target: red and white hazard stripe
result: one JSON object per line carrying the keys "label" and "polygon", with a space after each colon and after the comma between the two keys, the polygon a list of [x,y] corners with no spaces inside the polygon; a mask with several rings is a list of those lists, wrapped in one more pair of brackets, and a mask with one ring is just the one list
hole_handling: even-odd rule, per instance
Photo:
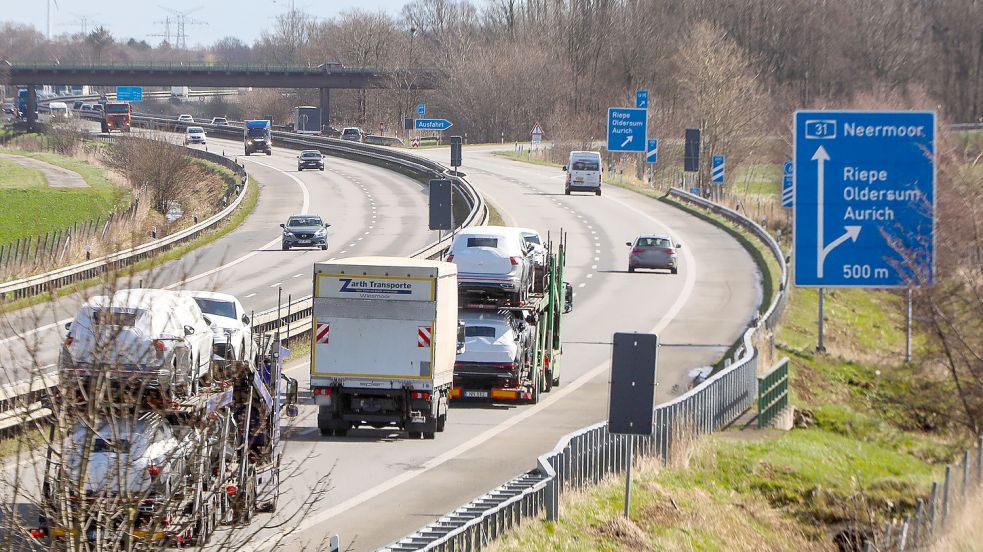
{"label": "red and white hazard stripe", "polygon": [[316,343],[321,344],[329,344],[329,337],[330,323],[321,323],[316,323],[315,338]]}
{"label": "red and white hazard stripe", "polygon": [[426,348],[431,346],[432,332],[432,327],[418,327],[418,348]]}

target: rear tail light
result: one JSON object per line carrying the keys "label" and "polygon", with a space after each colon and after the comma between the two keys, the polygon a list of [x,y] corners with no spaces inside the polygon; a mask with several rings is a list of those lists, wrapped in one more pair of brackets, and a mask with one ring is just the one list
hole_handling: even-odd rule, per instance
{"label": "rear tail light", "polygon": [[514,266],[518,265],[520,262],[520,261],[519,257],[515,257],[513,255],[510,259],[511,264]]}
{"label": "rear tail light", "polygon": [[148,473],[151,477],[156,477],[160,475],[162,470],[159,466],[154,465],[150,465],[147,469]]}
{"label": "rear tail light", "polygon": [[632,248],[632,253],[641,253],[645,250],[638,248],[634,248],[633,250]]}
{"label": "rear tail light", "polygon": [[666,253],[671,255],[676,253],[674,249],[666,249],[665,252]]}
{"label": "rear tail light", "polygon": [[163,352],[166,348],[166,343],[162,340],[157,339],[159,340],[154,340],[152,343],[155,350],[159,352]]}
{"label": "rear tail light", "polygon": [[326,396],[331,396],[332,392],[331,388],[323,387],[317,387],[313,389],[313,395]]}
{"label": "rear tail light", "polygon": [[430,400],[430,392],[412,391],[411,394],[411,399]]}
{"label": "rear tail light", "polygon": [[447,262],[453,262],[454,256],[453,254],[449,254],[447,257]]}
{"label": "rear tail light", "polygon": [[227,494],[230,496],[234,496],[237,494],[238,490],[236,485],[228,485],[226,489]]}
{"label": "rear tail light", "polygon": [[73,344],[74,338],[70,335],[68,335],[65,340],[65,346],[69,346]]}
{"label": "rear tail light", "polygon": [[550,357],[547,353],[547,355],[544,355],[544,365],[545,367],[549,367],[550,363]]}

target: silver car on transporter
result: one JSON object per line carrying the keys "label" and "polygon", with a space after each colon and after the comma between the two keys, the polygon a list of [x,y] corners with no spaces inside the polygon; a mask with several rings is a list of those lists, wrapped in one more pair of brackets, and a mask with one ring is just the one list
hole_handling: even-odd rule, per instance
{"label": "silver car on transporter", "polygon": [[626,242],[627,246],[631,247],[628,263],[628,272],[633,272],[639,268],[669,270],[671,274],[676,274],[678,270],[677,250],[683,245],[675,242],[668,234],[643,234],[635,239],[634,242]]}

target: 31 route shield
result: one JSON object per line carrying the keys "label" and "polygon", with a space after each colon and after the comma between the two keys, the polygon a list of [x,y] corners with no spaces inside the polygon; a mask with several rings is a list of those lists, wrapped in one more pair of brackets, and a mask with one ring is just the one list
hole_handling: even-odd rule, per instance
{"label": "31 route shield", "polygon": [[936,117],[934,112],[798,111],[795,116],[794,197],[794,231],[795,285],[805,287],[892,287],[931,284],[934,270],[935,145]]}

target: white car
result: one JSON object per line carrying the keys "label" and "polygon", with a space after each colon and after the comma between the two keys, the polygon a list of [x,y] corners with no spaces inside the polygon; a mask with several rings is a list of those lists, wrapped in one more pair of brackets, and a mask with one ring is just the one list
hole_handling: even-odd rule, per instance
{"label": "white car", "polygon": [[80,106],[79,111],[82,113],[90,113],[94,111],[94,104],[89,103],[85,103]]}
{"label": "white car", "polygon": [[180,123],[194,123],[195,121],[193,117],[189,114],[182,114],[178,116],[177,121]]}
{"label": "white car", "polygon": [[539,232],[531,229],[523,228],[518,229],[518,230],[523,239],[531,248],[530,255],[535,266],[540,267],[545,266],[546,258],[546,249]]}
{"label": "white car", "polygon": [[195,144],[206,144],[206,135],[204,130],[202,127],[194,126],[187,127],[184,139],[184,145]]}
{"label": "white car", "polygon": [[459,321],[465,325],[465,343],[464,352],[457,355],[454,376],[456,387],[487,389],[497,387],[508,386],[521,378],[531,359],[532,349],[532,333],[526,321],[515,317],[510,311],[478,311],[464,310],[459,315]]}
{"label": "white car", "polygon": [[447,260],[458,265],[458,284],[462,293],[480,295],[489,297],[506,295],[512,305],[519,305],[527,299],[533,283],[533,263],[529,256],[532,250],[515,227],[478,226],[466,229],[459,233],[452,244]]}
{"label": "white car", "polygon": [[[81,481],[82,462],[86,464],[85,489],[87,494],[102,494],[109,495],[126,494],[166,500],[176,491],[183,489],[187,466],[186,458],[194,452],[193,434],[178,435],[166,419],[153,412],[146,412],[136,419],[126,416],[107,420],[94,429],[81,423],[75,425],[64,445],[63,458],[67,458],[65,469],[68,482]],[[57,485],[62,479],[49,472],[46,491]]]}
{"label": "white car", "polygon": [[149,289],[123,289],[110,296],[98,296],[89,300],[66,327],[68,331],[58,362],[63,382],[74,376],[85,389],[91,381],[104,377],[111,382],[123,384],[143,384],[156,389],[166,398],[195,396],[201,379],[208,376],[211,363],[213,342],[211,324],[191,297],[172,291]]}
{"label": "white car", "polygon": [[210,124],[220,126],[229,126],[229,123],[226,117],[213,117]]}
{"label": "white car", "polygon": [[231,359],[243,360],[254,357],[255,349],[249,318],[239,300],[232,295],[213,292],[192,291],[188,292],[211,323],[211,327],[213,335],[213,356]]}

